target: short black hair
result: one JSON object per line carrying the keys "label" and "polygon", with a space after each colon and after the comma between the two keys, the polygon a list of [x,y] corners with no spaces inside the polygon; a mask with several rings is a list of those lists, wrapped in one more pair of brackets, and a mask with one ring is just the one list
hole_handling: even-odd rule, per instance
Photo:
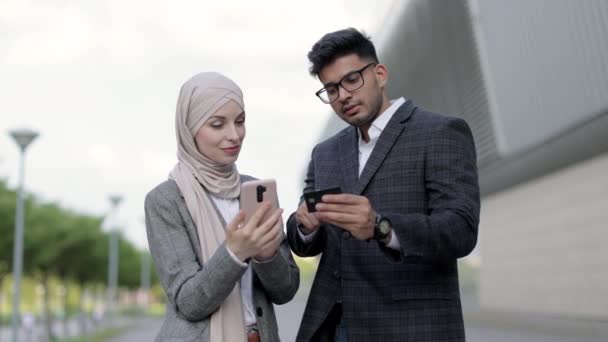
{"label": "short black hair", "polygon": [[372,62],[379,63],[375,48],[369,36],[353,28],[349,28],[325,34],[319,41],[314,44],[311,50],[308,54],[308,58],[311,63],[309,71],[312,76],[317,76],[324,67],[332,63],[339,58],[353,53],[363,59],[370,59]]}

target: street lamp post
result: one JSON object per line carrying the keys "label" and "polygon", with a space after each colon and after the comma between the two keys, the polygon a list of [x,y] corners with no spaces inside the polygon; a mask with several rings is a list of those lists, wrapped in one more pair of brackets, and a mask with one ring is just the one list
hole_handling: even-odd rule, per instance
{"label": "street lamp post", "polygon": [[24,212],[24,185],[25,163],[25,153],[27,148],[34,139],[38,136],[37,132],[27,129],[19,129],[8,132],[20,148],[19,178],[17,200],[16,204],[15,229],[13,263],[13,290],[12,323],[12,342],[18,342],[18,330],[20,314],[20,301],[21,279],[23,259]]}
{"label": "street lamp post", "polygon": [[118,195],[113,195],[109,197],[112,209],[110,219],[110,235],[109,244],[108,277],[108,312],[113,315],[116,294],[118,285],[118,275],[119,253],[119,243],[117,215],[117,210],[118,206],[122,201],[122,196]]}

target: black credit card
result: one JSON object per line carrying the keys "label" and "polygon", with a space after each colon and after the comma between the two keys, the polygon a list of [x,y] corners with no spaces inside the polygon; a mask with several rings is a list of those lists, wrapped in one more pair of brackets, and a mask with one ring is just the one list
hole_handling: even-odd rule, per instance
{"label": "black credit card", "polygon": [[323,195],[330,194],[341,194],[342,192],[340,187],[335,187],[319,190],[307,192],[303,194],[305,202],[306,202],[307,208],[309,212],[316,212],[316,204],[322,202]]}

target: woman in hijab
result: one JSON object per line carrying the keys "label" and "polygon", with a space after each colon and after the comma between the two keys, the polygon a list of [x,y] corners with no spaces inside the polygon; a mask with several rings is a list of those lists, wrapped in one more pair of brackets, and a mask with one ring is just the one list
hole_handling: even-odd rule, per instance
{"label": "woman in hijab", "polygon": [[[246,223],[238,201],[242,182],[253,179],[239,174],[235,165],[245,136],[245,113],[242,92],[233,81],[218,73],[208,72],[195,75],[182,86],[177,103],[176,118],[177,151],[178,162],[171,172],[168,179],[149,192],[145,201],[146,225],[150,250],[168,300],[165,319],[156,341],[225,341],[229,342],[258,341],[279,341],[277,324],[272,303],[283,304],[292,299],[299,287],[299,271],[293,260],[283,234],[282,209],[271,209],[268,203],[259,208]],[[262,220],[267,211],[269,218]]]}

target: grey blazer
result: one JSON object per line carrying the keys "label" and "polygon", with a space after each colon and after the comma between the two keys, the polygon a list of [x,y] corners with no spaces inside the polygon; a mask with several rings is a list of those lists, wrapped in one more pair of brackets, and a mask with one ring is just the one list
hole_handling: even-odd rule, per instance
{"label": "grey blazer", "polygon": [[[186,206],[185,200],[176,183],[171,180],[166,180],[148,193],[145,200],[146,227],[150,250],[162,285],[167,296],[166,315],[156,341],[209,341],[209,327],[211,314],[217,310],[246,269],[234,261],[228,253],[225,243],[221,245],[213,256],[204,265],[201,261],[200,245],[195,225]],[[299,286],[299,270],[292,257],[287,243],[284,239],[276,256],[268,262],[260,263],[252,261],[253,277],[253,299],[257,322],[262,341],[279,341],[278,329],[272,303],[283,304],[292,299]],[[242,175],[242,182],[253,178]]]}
{"label": "grey blazer", "polygon": [[296,341],[321,341],[332,332],[324,325],[335,302],[341,302],[343,320],[347,329],[349,341],[430,341],[465,341],[458,282],[457,259],[470,253],[476,244],[480,205],[474,142],[469,127],[464,120],[428,112],[407,101],[395,113],[381,134],[359,178],[358,175],[358,135],[355,127],[350,126],[314,147],[306,178],[304,191],[339,186],[343,192],[366,196],[375,210],[390,219],[402,249],[395,251],[375,241],[357,241],[347,232],[335,226],[325,225],[310,243],[303,242],[297,233],[297,224],[292,214],[287,224],[289,245],[298,256],[322,255]]}

